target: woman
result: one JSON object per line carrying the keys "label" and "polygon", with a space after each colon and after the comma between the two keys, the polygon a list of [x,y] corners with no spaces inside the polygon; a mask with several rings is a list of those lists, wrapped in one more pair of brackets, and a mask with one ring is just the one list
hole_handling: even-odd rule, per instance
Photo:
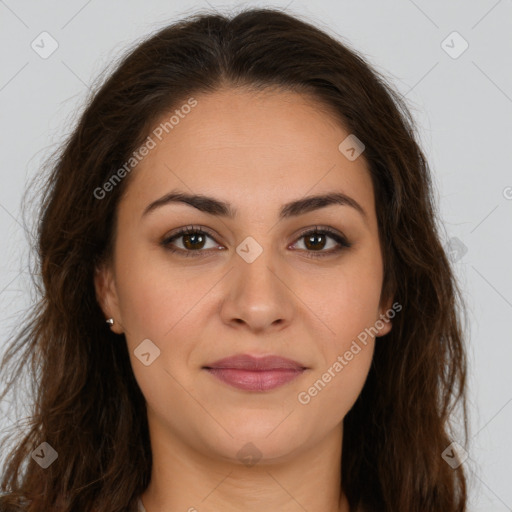
{"label": "woman", "polygon": [[250,9],[230,18],[215,14],[199,14],[169,26],[137,46],[94,95],[56,161],[45,189],[40,216],[38,253],[43,295],[28,325],[6,352],[2,372],[18,357],[32,371],[41,364],[31,429],[10,454],[3,473],[1,510],[54,511],[261,511],[466,511],[466,479],[463,467],[444,456],[453,446],[449,421],[456,405],[461,405],[466,436],[466,360],[459,310],[460,294],[438,235],[428,165],[416,139],[412,119],[401,97],[354,51],[300,19],[272,9]]}

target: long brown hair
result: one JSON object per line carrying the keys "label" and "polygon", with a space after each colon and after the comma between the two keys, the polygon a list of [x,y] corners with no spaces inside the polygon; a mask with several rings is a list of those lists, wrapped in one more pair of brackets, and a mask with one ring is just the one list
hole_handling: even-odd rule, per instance
{"label": "long brown hair", "polygon": [[[149,484],[152,462],[144,398],[134,378],[126,346],[108,328],[96,298],[93,278],[96,266],[111,254],[115,232],[117,204],[131,176],[126,177],[99,200],[94,192],[105,184],[147,137],[155,122],[193,94],[213,92],[223,87],[275,88],[310,93],[365,145],[364,155],[372,178],[384,258],[383,294],[391,296],[404,308],[393,320],[393,330],[376,344],[373,363],[361,394],[344,419],[342,470],[343,486],[352,508],[379,511],[461,512],[466,510],[466,477],[462,464],[454,469],[440,456],[452,441],[452,418],[461,406],[464,436],[467,440],[466,359],[461,318],[465,306],[442,244],[429,168],[419,144],[412,116],[403,98],[354,50],[305,21],[275,9],[249,9],[232,16],[201,12],[172,24],[135,46],[91,97],[72,134],[55,157],[42,194],[37,237],[37,268],[39,297],[24,328],[10,342],[0,368],[7,383],[1,399],[27,369],[34,383],[34,402],[28,430],[7,457],[0,489],[6,494],[0,501],[0,511],[135,511],[136,500]],[[45,470],[31,460],[31,453],[45,441],[58,452],[58,459]]]}

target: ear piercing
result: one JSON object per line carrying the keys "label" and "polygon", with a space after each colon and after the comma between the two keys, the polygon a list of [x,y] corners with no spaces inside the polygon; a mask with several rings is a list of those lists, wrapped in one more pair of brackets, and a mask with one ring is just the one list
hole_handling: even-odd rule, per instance
{"label": "ear piercing", "polygon": [[114,319],[112,318],[110,318],[106,320],[106,323],[110,325],[111,327],[114,323]]}

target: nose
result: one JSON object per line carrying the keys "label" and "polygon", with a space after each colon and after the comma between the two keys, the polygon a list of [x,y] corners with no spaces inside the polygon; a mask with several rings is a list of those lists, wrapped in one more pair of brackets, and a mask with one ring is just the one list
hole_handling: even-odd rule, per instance
{"label": "nose", "polygon": [[245,261],[237,255],[234,261],[234,268],[227,274],[225,282],[225,295],[220,312],[223,322],[233,327],[244,327],[255,333],[280,330],[290,324],[294,312],[293,301],[294,294],[286,283],[287,279],[281,267],[277,268],[271,261],[272,257],[270,250],[264,250],[256,260],[251,263]]}

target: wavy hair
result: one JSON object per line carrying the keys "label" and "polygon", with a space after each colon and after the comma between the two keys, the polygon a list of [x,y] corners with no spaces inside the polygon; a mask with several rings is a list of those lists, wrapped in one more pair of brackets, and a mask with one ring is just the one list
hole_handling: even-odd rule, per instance
{"label": "wavy hair", "polygon": [[[376,344],[373,361],[361,395],[344,419],[342,482],[352,510],[382,511],[461,512],[466,511],[466,476],[462,464],[453,470],[440,455],[452,442],[454,414],[461,410],[465,440],[467,436],[466,361],[462,315],[465,307],[451,265],[443,248],[429,167],[420,147],[413,118],[404,98],[352,48],[309,22],[276,9],[246,9],[230,16],[202,11],[182,19],[139,42],[117,62],[114,71],[96,85],[70,135],[50,161],[50,172],[44,179],[38,217],[36,268],[37,301],[23,327],[9,342],[0,369],[6,384],[0,399],[19,381],[24,370],[33,382],[33,402],[27,431],[17,438],[2,471],[0,509],[7,512],[136,511],[136,500],[149,483],[152,464],[145,401],[132,372],[126,344],[107,328],[96,297],[93,280],[96,267],[111,255],[116,226],[116,209],[130,176],[99,201],[93,192],[107,182],[146,138],[155,122],[193,94],[211,93],[226,87],[245,87],[255,90],[274,89],[309,93],[365,144],[364,157],[372,178],[384,264],[383,294],[394,298],[404,309],[393,321],[393,330]],[[45,441],[58,451],[58,459],[45,470],[31,460],[32,451]]]}

